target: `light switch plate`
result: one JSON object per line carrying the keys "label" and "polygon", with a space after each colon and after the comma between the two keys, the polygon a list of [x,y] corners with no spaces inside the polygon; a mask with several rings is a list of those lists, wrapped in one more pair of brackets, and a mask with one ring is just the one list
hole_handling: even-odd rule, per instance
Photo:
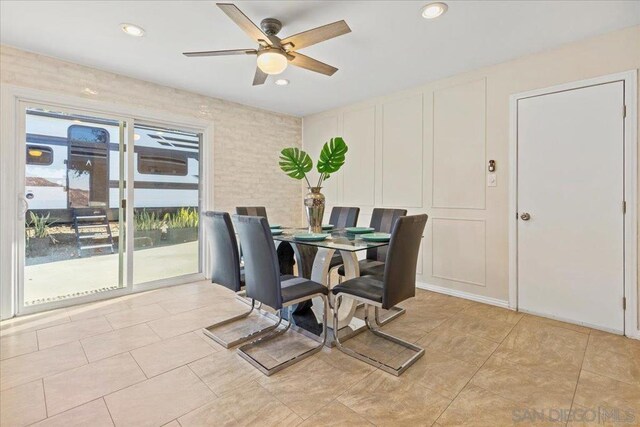
{"label": "light switch plate", "polygon": [[490,187],[496,187],[497,185],[497,180],[496,173],[488,173],[487,176],[487,186]]}

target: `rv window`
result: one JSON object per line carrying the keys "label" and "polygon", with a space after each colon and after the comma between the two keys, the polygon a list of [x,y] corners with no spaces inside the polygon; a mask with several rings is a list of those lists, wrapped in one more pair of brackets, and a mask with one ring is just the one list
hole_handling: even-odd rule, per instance
{"label": "rv window", "polygon": [[51,148],[45,146],[27,145],[26,150],[26,164],[40,165],[47,166],[53,164],[53,152]]}
{"label": "rv window", "polygon": [[109,143],[109,135],[108,131],[102,128],[98,128],[94,127],[79,125],[73,125],[68,128],[68,137],[70,141],[75,142],[100,143]]}
{"label": "rv window", "polygon": [[138,172],[142,174],[167,175],[186,176],[188,172],[188,164],[186,155],[178,153],[164,154],[146,154],[138,153]]}

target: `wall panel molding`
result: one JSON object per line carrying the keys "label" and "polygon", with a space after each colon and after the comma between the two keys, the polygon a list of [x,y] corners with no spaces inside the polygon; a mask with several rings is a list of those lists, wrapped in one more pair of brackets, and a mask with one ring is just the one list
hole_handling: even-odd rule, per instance
{"label": "wall panel molding", "polygon": [[486,203],[485,187],[486,139],[486,77],[435,91],[433,97],[432,189],[432,208],[485,209]]}
{"label": "wall panel molding", "polygon": [[415,208],[423,206],[423,102],[422,93],[417,93],[407,97],[392,99],[382,103],[382,206]]}
{"label": "wall panel molding", "polygon": [[347,161],[342,171],[343,183],[343,199],[354,205],[362,207],[370,207],[375,206],[375,153],[374,146],[376,134],[376,109],[374,105],[360,109],[347,111],[342,115],[343,127],[342,135],[349,147],[347,154]]}
{"label": "wall panel molding", "polygon": [[486,221],[482,219],[442,218],[433,218],[431,223],[432,263],[431,275],[436,278],[486,287]]}

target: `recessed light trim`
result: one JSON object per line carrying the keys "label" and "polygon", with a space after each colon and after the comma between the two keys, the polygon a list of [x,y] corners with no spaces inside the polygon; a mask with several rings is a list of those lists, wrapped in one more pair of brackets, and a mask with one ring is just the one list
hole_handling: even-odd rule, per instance
{"label": "recessed light trim", "polygon": [[434,19],[439,17],[446,13],[448,9],[448,4],[441,2],[433,2],[435,3],[430,3],[424,6],[421,11],[422,17],[426,19]]}
{"label": "recessed light trim", "polygon": [[290,83],[288,79],[276,79],[274,83],[279,86],[285,86],[289,84]]}
{"label": "recessed light trim", "polygon": [[120,26],[123,32],[128,35],[135,37],[140,37],[144,36],[145,32],[145,30],[141,27],[134,24],[128,23],[121,23]]}

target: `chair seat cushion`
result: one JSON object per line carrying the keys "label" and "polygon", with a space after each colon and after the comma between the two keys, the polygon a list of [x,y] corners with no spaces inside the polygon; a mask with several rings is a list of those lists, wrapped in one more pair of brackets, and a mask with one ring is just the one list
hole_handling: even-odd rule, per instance
{"label": "chair seat cushion", "polygon": [[[360,276],[364,276],[368,275],[375,276],[380,276],[384,275],[384,269],[385,263],[380,261],[374,260],[365,259],[359,261]],[[338,270],[338,274],[345,277],[345,270],[343,265]]]}
{"label": "chair seat cushion", "polygon": [[281,283],[281,291],[283,303],[303,298],[315,294],[328,294],[328,289],[323,285],[305,278],[297,277],[293,277],[288,279],[284,279],[288,276],[283,276]]}
{"label": "chair seat cushion", "polygon": [[383,295],[383,278],[380,276],[367,275],[348,280],[336,286],[332,290],[333,294],[336,295],[342,293],[351,295],[375,302],[382,303]]}

